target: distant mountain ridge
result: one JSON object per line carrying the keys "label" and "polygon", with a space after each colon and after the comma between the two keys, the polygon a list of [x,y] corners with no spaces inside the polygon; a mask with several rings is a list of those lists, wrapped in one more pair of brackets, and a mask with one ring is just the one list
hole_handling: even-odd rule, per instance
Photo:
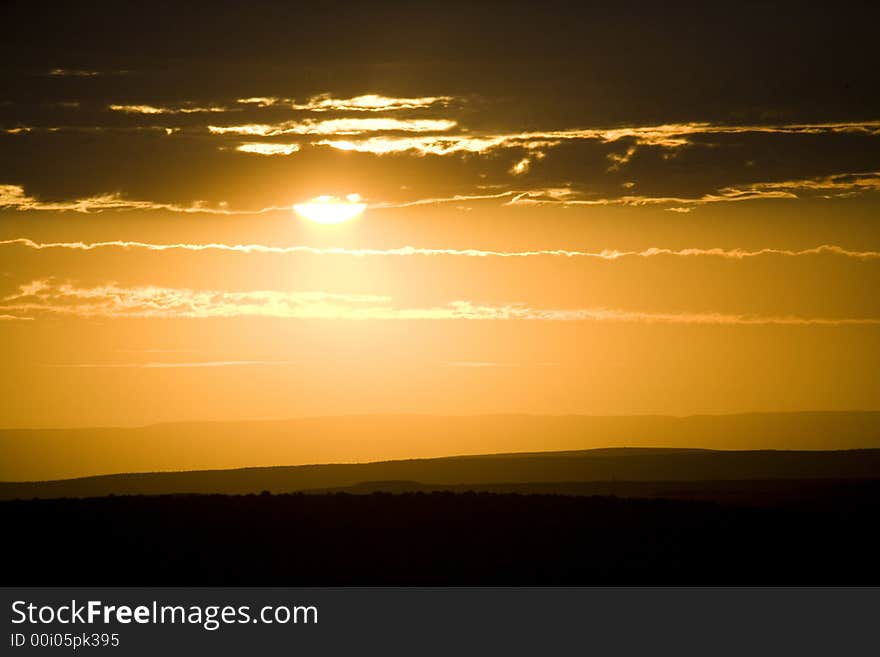
{"label": "distant mountain ridge", "polygon": [[[655,496],[659,487],[633,486],[633,482],[676,482],[676,487],[694,489],[687,482],[858,480],[880,479],[880,449],[833,451],[723,451],[680,449],[631,449],[624,448],[563,452],[467,456],[351,464],[333,464],[179,472],[119,474],[45,482],[0,482],[0,499],[175,494],[189,493],[222,494],[282,493],[319,490],[330,491],[356,487],[345,492],[397,491],[439,488],[517,491],[517,483],[522,492],[573,492],[577,494],[629,494],[644,489],[644,495]],[[583,482],[606,482],[604,486],[584,489]]]}
{"label": "distant mountain ridge", "polygon": [[135,428],[62,429],[0,429],[0,481],[41,481],[119,473],[214,470],[282,465],[365,462],[467,455],[547,452],[604,448],[671,448],[821,450],[880,448],[880,412],[755,413],[736,415],[674,417],[662,416],[546,416],[518,415],[455,416],[391,415],[306,418],[281,421],[175,423]]}

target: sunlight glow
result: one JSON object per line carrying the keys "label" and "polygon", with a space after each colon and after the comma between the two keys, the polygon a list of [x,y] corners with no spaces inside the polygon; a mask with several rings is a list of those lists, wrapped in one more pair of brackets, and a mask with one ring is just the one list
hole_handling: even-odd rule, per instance
{"label": "sunlight glow", "polygon": [[322,224],[338,224],[352,219],[360,215],[366,207],[365,203],[361,202],[361,197],[357,194],[350,194],[344,198],[327,195],[317,197],[307,202],[294,205],[294,210],[301,216],[311,221]]}

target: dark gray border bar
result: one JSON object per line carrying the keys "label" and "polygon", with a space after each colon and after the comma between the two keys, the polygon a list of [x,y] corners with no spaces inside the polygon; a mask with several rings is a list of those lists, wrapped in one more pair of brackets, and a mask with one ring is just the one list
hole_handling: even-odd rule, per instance
{"label": "dark gray border bar", "polygon": [[[1,589],[4,630],[2,654],[26,654],[190,655],[194,654],[325,655],[531,655],[580,654],[588,655],[742,655],[865,654],[877,648],[876,625],[880,588],[552,588],[191,588],[48,588],[14,589]],[[139,624],[135,623],[51,624],[12,623],[14,600],[58,608],[72,602],[101,601],[102,606],[179,605],[188,609],[247,605],[252,613],[260,613],[263,606],[313,607],[318,615],[295,623],[235,622],[210,631],[201,624]],[[33,640],[65,643],[64,635],[118,635],[118,647],[32,647]]]}

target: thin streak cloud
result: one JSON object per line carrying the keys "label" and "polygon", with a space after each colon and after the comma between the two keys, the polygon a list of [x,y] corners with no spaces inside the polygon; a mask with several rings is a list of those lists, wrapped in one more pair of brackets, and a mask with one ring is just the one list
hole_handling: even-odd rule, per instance
{"label": "thin streak cloud", "polygon": [[867,193],[880,191],[880,171],[856,173],[841,173],[823,177],[795,180],[750,183],[725,187],[698,197],[677,197],[626,195],[615,197],[590,198],[568,187],[549,188],[514,192],[506,205],[547,205],[592,206],[624,205],[628,206],[673,205],[672,211],[687,212],[687,207],[714,203],[777,199],[796,199],[808,197],[831,198],[845,198]]}
{"label": "thin streak cloud", "polygon": [[401,153],[412,151],[421,156],[432,155],[440,156],[461,153],[474,153],[481,154],[502,147],[510,147],[537,148],[556,145],[559,141],[532,141],[516,140],[503,136],[490,136],[484,137],[461,135],[410,137],[388,136],[354,140],[348,139],[327,139],[313,142],[313,146],[328,146],[337,150],[383,155]]}
{"label": "thin streak cloud", "polygon": [[[725,187],[699,197],[679,197],[627,195],[615,197],[589,197],[569,187],[562,187],[504,191],[490,194],[459,194],[447,197],[416,199],[411,201],[370,203],[369,209],[391,209],[467,201],[507,199],[507,206],[548,205],[581,206],[647,206],[672,205],[678,213],[688,206],[698,206],[713,203],[776,199],[797,199],[806,196],[817,196],[821,198],[845,198],[861,194],[880,191],[880,172],[842,173],[820,178],[784,181],[750,183],[745,185]],[[85,213],[112,210],[161,210],[190,214],[245,215],[290,210],[293,206],[271,206],[253,210],[231,209],[223,202],[213,206],[204,201],[197,201],[188,206],[145,200],[127,199],[119,194],[104,194],[68,201],[45,202],[27,195],[21,185],[0,185],[0,207],[22,211],[72,211]],[[263,155],[291,154],[297,151],[294,144],[248,144],[249,152],[259,152]]]}
{"label": "thin streak cloud", "polygon": [[371,132],[440,132],[450,130],[457,125],[455,121],[444,119],[404,119],[382,118],[340,118],[318,121],[308,119],[301,121],[287,121],[276,124],[248,124],[225,126],[209,125],[208,129],[212,134],[219,135],[230,134],[267,137],[291,134],[312,135],[356,135]]}
{"label": "thin streak cloud", "polygon": [[282,104],[291,104],[295,101],[289,99],[274,97],[265,97],[261,96],[259,97],[253,97],[239,98],[235,101],[240,104],[250,105],[254,105],[261,108],[265,107],[269,107]]}
{"label": "thin streak cloud", "polygon": [[236,102],[240,104],[253,105],[262,108],[269,107],[288,106],[296,110],[311,112],[343,111],[366,112],[376,112],[421,109],[425,109],[437,106],[446,106],[454,99],[450,96],[432,96],[408,98],[390,97],[379,94],[366,94],[346,99],[336,98],[329,93],[325,93],[310,97],[307,101],[300,103],[291,98],[272,96],[261,96],[238,98]]}
{"label": "thin streak cloud", "polygon": [[268,290],[245,291],[199,290],[150,286],[126,287],[111,283],[90,287],[79,287],[70,283],[58,284],[48,280],[36,280],[22,286],[0,302],[0,310],[26,313],[30,316],[64,316],[76,318],[191,318],[195,319],[248,317],[281,319],[366,320],[578,321],[733,326],[818,326],[835,327],[880,325],[880,318],[773,316],[703,312],[643,312],[600,307],[567,309],[538,308],[518,303],[495,305],[460,300],[433,307],[397,307],[390,296]]}
{"label": "thin streak cloud", "polygon": [[296,143],[290,143],[286,144],[276,143],[249,142],[240,144],[236,148],[237,151],[268,156],[277,156],[290,155],[300,151],[300,146]]}
{"label": "thin streak cloud", "polygon": [[[811,135],[834,133],[847,133],[880,136],[880,121],[857,121],[853,122],[836,122],[769,125],[724,125],[699,122],[611,128],[579,128],[559,130],[493,134],[478,134],[412,137],[390,136],[361,139],[336,140],[330,139],[314,142],[315,145],[380,155],[413,151],[420,155],[447,155],[461,152],[484,153],[501,148],[516,148],[535,149],[553,147],[563,142],[578,141],[597,141],[610,144],[627,138],[639,146],[651,146],[672,149],[693,145],[691,137],[705,135],[746,134],[750,133]],[[612,166],[624,164],[635,153],[627,151],[624,161],[620,162],[620,156],[615,156]]]}
{"label": "thin streak cloud", "polygon": [[445,106],[453,100],[451,96],[439,96],[408,98],[401,98],[389,97],[377,94],[367,94],[347,99],[333,98],[329,93],[312,97],[304,104],[293,104],[294,109],[316,112],[333,111],[349,111],[372,112],[389,111],[409,109],[422,109],[437,106]]}
{"label": "thin streak cloud", "polygon": [[772,248],[752,249],[695,248],[675,249],[656,247],[640,250],[628,250],[606,249],[599,251],[585,251],[561,249],[546,249],[522,251],[505,251],[474,249],[429,248],[408,246],[386,249],[330,247],[314,247],[302,245],[286,246],[275,246],[259,244],[186,243],[164,244],[129,241],[81,242],[39,242],[26,238],[0,240],[0,246],[20,246],[35,250],[58,249],[89,251],[104,249],[140,249],[150,251],[218,251],[248,254],[284,254],[343,255],[359,257],[378,256],[445,256],[468,257],[519,258],[544,257],[589,258],[612,261],[628,258],[647,258],[661,256],[684,257],[714,257],[737,260],[768,256],[799,257],[829,255],[865,260],[880,259],[880,251],[847,249],[836,245],[824,245],[803,249],[786,249]]}
{"label": "thin streak cloud", "polygon": [[48,71],[46,75],[53,77],[91,77],[108,76],[125,75],[131,72],[127,70],[104,71],[81,69],[74,69],[58,67]]}
{"label": "thin streak cloud", "polygon": [[293,206],[272,206],[254,210],[232,210],[223,202],[213,206],[203,201],[196,201],[187,206],[177,204],[124,198],[121,194],[103,194],[74,200],[46,202],[26,194],[23,187],[19,185],[0,185],[0,209],[10,209],[18,211],[44,211],[92,213],[107,211],[158,210],[187,214],[242,215],[259,214],[276,211],[290,211]]}
{"label": "thin streak cloud", "polygon": [[130,114],[142,114],[146,115],[167,114],[220,113],[234,111],[241,111],[236,108],[232,109],[219,106],[213,106],[201,107],[197,106],[167,107],[147,105],[127,105],[113,104],[108,106],[109,110]]}

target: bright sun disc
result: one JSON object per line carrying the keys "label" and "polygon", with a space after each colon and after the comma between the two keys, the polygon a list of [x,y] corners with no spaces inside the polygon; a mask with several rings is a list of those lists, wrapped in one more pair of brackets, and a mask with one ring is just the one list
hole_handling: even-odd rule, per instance
{"label": "bright sun disc", "polygon": [[361,197],[356,194],[351,194],[343,198],[326,195],[317,197],[307,202],[293,205],[294,210],[301,216],[311,221],[322,224],[338,224],[353,219],[364,211],[366,204],[361,202]]}

